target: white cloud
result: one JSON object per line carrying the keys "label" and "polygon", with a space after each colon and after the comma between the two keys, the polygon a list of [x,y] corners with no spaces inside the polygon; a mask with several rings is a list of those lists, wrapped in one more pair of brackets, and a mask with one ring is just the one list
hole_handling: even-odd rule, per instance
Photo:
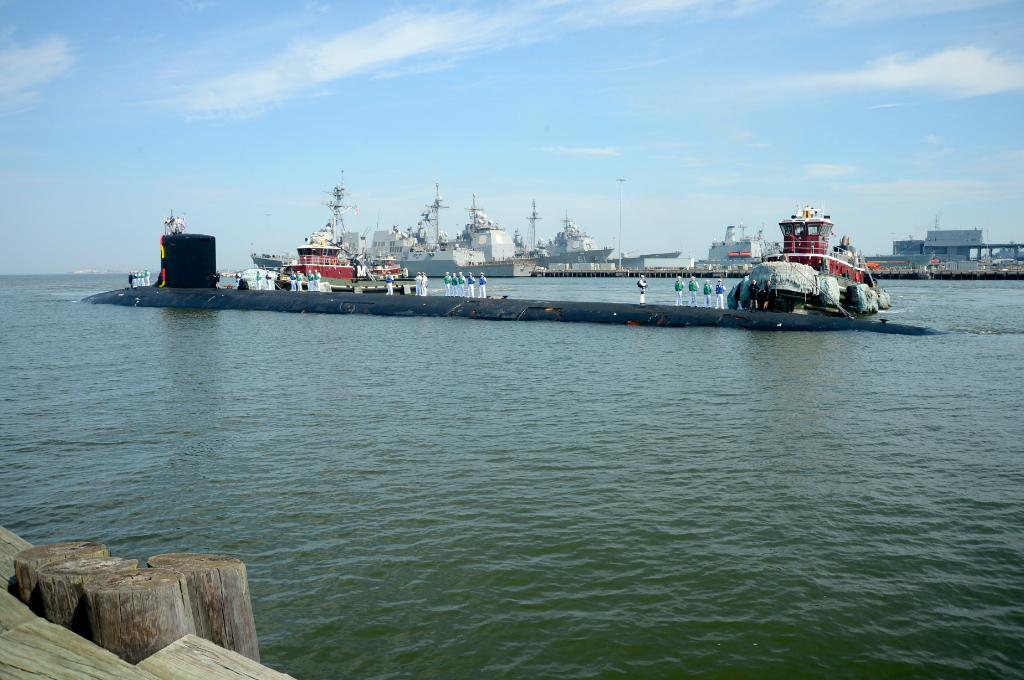
{"label": "white cloud", "polygon": [[883,109],[897,108],[907,106],[906,104],[900,103],[888,103],[884,104],[879,104],[866,107],[870,110]]}
{"label": "white cloud", "polygon": [[557,155],[587,156],[592,157],[611,157],[621,155],[621,151],[616,147],[571,147],[557,146],[555,147],[543,147],[543,151]]}
{"label": "white cloud", "polygon": [[1003,58],[986,49],[970,46],[942,51],[919,59],[911,59],[902,54],[895,54],[876,61],[859,70],[810,75],[786,78],[781,82],[783,86],[806,89],[884,89],[901,90],[920,89],[933,91],[952,97],[971,97],[1024,89],[1024,64]]}
{"label": "white cloud", "polygon": [[822,0],[818,5],[818,16],[823,20],[841,23],[884,20],[902,17],[920,16],[972,10],[987,6],[1004,3],[1008,0],[901,0],[897,3],[890,0]]}
{"label": "white cloud", "polygon": [[8,111],[23,108],[31,104],[38,96],[39,88],[68,71],[74,63],[74,58],[66,40],[59,36],[51,36],[36,44],[25,47],[15,44],[0,51],[0,110]]}
{"label": "white cloud", "polygon": [[[200,117],[254,115],[269,107],[344,78],[365,74],[389,78],[450,67],[466,54],[553,39],[563,32],[593,27],[648,22],[689,12],[693,17],[736,16],[752,12],[771,0],[537,0],[533,3],[497,5],[498,9],[480,10],[460,9],[444,12],[418,11],[398,11],[366,25],[346,31],[326,40],[311,37],[297,38],[293,45],[257,65],[202,80],[185,88],[185,105],[190,115]],[[642,65],[623,65],[622,70],[658,65],[664,60],[652,60]],[[171,67],[169,73],[191,73],[192,69]],[[406,62],[429,59],[427,65]]]}
{"label": "white cloud", "polygon": [[473,12],[454,11],[440,14],[398,13],[316,44],[303,43],[292,47],[255,68],[207,80],[194,87],[187,99],[190,112],[197,115],[251,115],[270,105],[284,101],[317,86],[350,76],[389,66],[410,58],[439,54],[456,55],[476,50],[507,46],[517,33],[519,18],[516,14],[481,15]]}
{"label": "white cloud", "polygon": [[811,178],[833,178],[848,175],[853,173],[857,170],[856,166],[839,164],[805,164],[803,167],[807,176]]}

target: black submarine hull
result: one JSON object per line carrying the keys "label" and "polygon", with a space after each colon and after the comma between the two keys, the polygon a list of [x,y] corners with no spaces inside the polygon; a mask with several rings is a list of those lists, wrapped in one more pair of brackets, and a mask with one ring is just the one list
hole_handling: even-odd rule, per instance
{"label": "black submarine hull", "polygon": [[333,293],[299,293],[287,291],[256,291],[208,288],[171,288],[145,287],[111,291],[87,297],[82,302],[138,307],[222,310],[246,310],[333,314],[359,314],[383,316],[446,317],[506,321],[552,321],[639,326],[674,327],[721,327],[768,331],[860,331],[907,335],[930,335],[938,332],[925,327],[883,322],[823,316],[675,306],[600,302],[550,301],[497,298],[469,298],[438,296],[388,296],[381,294]]}

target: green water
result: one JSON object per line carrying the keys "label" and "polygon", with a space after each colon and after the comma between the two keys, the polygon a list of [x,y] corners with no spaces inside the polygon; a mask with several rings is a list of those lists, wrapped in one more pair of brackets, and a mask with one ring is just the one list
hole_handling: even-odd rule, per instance
{"label": "green water", "polygon": [[[1024,471],[1020,390],[1024,382],[1024,283],[889,282],[897,308],[888,318],[955,331],[926,338],[865,334],[752,333],[738,330],[629,328],[592,325],[135,309],[78,304],[84,296],[123,285],[122,277],[0,277],[0,523],[36,543],[81,538],[106,542],[114,554],[138,558],[173,550],[217,551],[240,556],[248,566],[264,663],[301,678],[548,677],[1006,677],[1024,674]],[[558,299],[634,301],[634,286],[616,280],[491,280],[490,293]],[[655,280],[648,301],[671,301],[671,280]]]}

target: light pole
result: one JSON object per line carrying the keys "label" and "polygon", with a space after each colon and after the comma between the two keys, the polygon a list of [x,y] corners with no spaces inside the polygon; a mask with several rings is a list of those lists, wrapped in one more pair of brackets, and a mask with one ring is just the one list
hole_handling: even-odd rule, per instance
{"label": "light pole", "polygon": [[617,181],[619,185],[619,228],[618,249],[619,253],[618,264],[618,268],[621,272],[622,266],[622,254],[623,250],[622,241],[622,188],[625,178],[618,178]]}

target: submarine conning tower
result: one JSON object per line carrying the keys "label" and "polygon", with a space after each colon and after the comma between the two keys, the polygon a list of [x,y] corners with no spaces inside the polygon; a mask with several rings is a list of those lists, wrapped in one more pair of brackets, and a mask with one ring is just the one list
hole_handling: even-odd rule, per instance
{"label": "submarine conning tower", "polygon": [[179,232],[165,233],[161,238],[161,266],[158,287],[165,288],[216,288],[219,278],[216,266],[216,244],[215,237],[209,235],[185,233]]}

